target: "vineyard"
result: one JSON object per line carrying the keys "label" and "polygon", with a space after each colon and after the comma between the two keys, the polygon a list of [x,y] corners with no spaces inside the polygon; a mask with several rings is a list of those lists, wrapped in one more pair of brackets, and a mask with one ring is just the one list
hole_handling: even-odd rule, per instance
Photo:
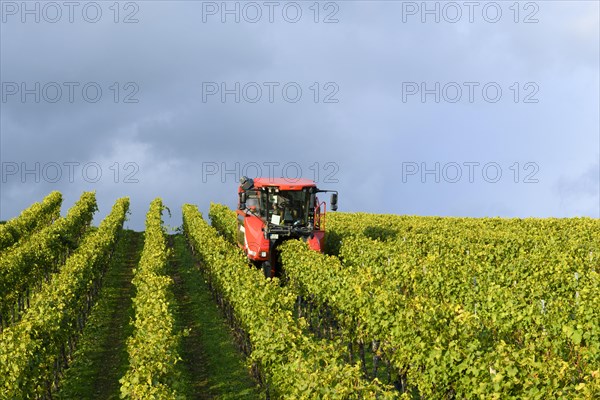
{"label": "vineyard", "polygon": [[0,227],[0,399],[62,398],[191,399],[219,398],[324,399],[583,398],[600,398],[600,220],[588,218],[553,219],[447,218],[328,212],[326,220],[325,255],[314,251],[300,240],[289,240],[280,247],[282,276],[266,279],[262,271],[251,266],[236,244],[236,213],[225,206],[211,203],[207,221],[193,204],[182,207],[183,226],[170,235],[162,222],[165,205],[157,198],[149,205],[144,233],[124,229],[130,199],[120,198],[97,228],[90,225],[97,208],[95,193],[86,192],[61,218],[62,195],[55,191]]}

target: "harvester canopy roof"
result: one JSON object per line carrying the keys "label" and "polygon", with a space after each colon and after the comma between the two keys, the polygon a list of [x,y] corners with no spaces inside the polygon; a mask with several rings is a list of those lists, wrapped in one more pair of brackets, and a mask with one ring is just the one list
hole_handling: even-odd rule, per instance
{"label": "harvester canopy roof", "polygon": [[316,187],[315,182],[311,180],[302,178],[297,179],[283,178],[254,178],[254,188],[260,188],[272,186],[277,187],[281,190],[300,190],[306,187]]}

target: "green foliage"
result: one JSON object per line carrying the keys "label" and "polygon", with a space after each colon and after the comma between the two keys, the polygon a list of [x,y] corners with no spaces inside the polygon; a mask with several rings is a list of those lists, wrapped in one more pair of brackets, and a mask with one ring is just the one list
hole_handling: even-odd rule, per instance
{"label": "green foliage", "polygon": [[211,202],[209,212],[209,217],[211,222],[211,226],[217,230],[225,239],[231,243],[236,243],[237,219],[236,213],[227,206]]}
{"label": "green foliage", "polygon": [[161,217],[164,208],[161,200],[157,198],[151,204],[146,220],[145,242],[139,265],[135,271],[133,282],[136,287],[136,295],[133,301],[135,311],[134,332],[128,341],[129,369],[121,381],[121,398],[140,399],[175,399],[181,397],[177,390],[181,383],[175,365],[180,359],[178,351],[180,336],[174,332],[174,319],[170,309],[172,301],[172,295],[169,290],[172,280],[164,274],[168,255],[166,239]]}
{"label": "green foliage", "polygon": [[117,201],[112,210],[94,233],[86,236],[80,246],[68,259],[58,274],[49,282],[45,282],[32,299],[30,308],[25,312],[21,321],[5,329],[0,335],[0,399],[14,399],[37,398],[49,395],[55,388],[56,379],[67,360],[74,341],[81,331],[83,323],[92,304],[95,291],[122,227],[129,204],[129,198],[124,198]]}
{"label": "green foliage", "polygon": [[241,251],[227,242],[203,220],[196,207],[189,205],[183,205],[184,231],[192,247],[201,258],[213,285],[232,308],[236,319],[250,339],[250,361],[258,367],[271,394],[277,398],[295,399],[382,398],[393,397],[393,392],[386,391],[377,381],[369,382],[363,380],[359,367],[346,364],[340,349],[340,343],[315,339],[304,334],[303,329],[307,324],[302,318],[295,320],[292,310],[297,296],[288,289],[280,287],[277,280],[265,279],[262,273],[250,267]]}
{"label": "green foliage", "polygon": [[[60,218],[50,225],[46,225],[40,230],[21,240],[18,244],[7,249],[0,257],[0,317],[5,325],[8,321],[15,307],[15,303],[21,298],[22,302],[26,290],[41,282],[43,278],[56,271],[71,251],[75,249],[80,239],[88,229],[97,206],[94,192],[85,192],[64,218]],[[56,210],[51,207],[47,209],[52,220],[55,216]],[[54,199],[53,204],[60,203],[60,195],[52,195]]]}
{"label": "green foliage", "polygon": [[[284,399],[383,398],[402,396],[406,398],[600,398],[600,220],[587,218],[553,219],[446,218],[337,213],[328,214],[326,240],[327,256],[313,251],[302,241],[288,241],[280,247],[285,273],[286,287],[249,266],[242,252],[230,243],[235,241],[235,211],[211,203],[209,227],[195,206],[183,206],[184,232],[192,248],[201,259],[211,288],[216,291],[248,348],[249,360],[271,397]],[[50,398],[77,341],[122,226],[130,200],[120,198],[97,230],[88,228],[96,207],[94,193],[85,193],[65,218],[58,218],[61,196],[52,192],[41,205],[35,205],[0,229],[0,243],[10,243],[0,256],[0,310],[5,321],[24,291],[38,286],[20,320],[0,332],[0,399]],[[164,275],[168,254],[162,219],[163,204],[158,198],[152,202],[147,216],[144,250],[133,281],[136,287],[134,333],[128,341],[129,369],[121,381],[121,397],[168,399],[183,397],[178,372],[180,340],[172,314],[171,279]],[[389,367],[401,393],[370,379],[364,365],[348,362],[348,352],[342,349],[348,344],[359,345],[378,343],[374,353]],[[311,317],[296,316],[295,307],[308,302],[330,333],[325,340],[306,333]]]}
{"label": "green foliage", "polygon": [[53,191],[49,195],[45,197],[41,203],[35,203],[25,210],[17,217],[5,222],[0,225],[0,252],[16,243],[23,238],[35,231],[49,225],[58,218],[60,217],[60,209],[62,202],[62,197],[61,193],[57,191]]}
{"label": "green foliage", "polygon": [[134,293],[134,288],[131,282],[133,270],[133,261],[138,260],[143,246],[143,233],[123,229],[102,278],[102,286],[97,296],[97,300],[86,321],[84,329],[77,342],[77,347],[67,370],[65,370],[60,382],[60,387],[57,393],[53,395],[53,399],[60,400],[85,399],[114,399],[119,397],[120,385],[118,381],[126,372],[128,365],[126,342],[132,331],[128,325],[132,316],[132,300]]}
{"label": "green foliage", "polygon": [[407,392],[435,398],[444,397],[521,398],[596,397],[600,386],[600,294],[599,283],[600,251],[600,221],[588,218],[568,219],[503,219],[443,218],[358,214],[334,214],[328,221],[329,237],[339,241],[328,248],[343,261],[310,251],[303,242],[288,242],[281,249],[284,268],[293,291],[332,312],[339,327],[339,334],[348,341],[366,343],[381,342],[378,354],[393,365],[397,374],[407,380]]}

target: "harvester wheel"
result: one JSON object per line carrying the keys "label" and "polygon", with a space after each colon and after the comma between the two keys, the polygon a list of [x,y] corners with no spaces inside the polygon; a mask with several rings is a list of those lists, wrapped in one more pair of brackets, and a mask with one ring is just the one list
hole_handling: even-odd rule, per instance
{"label": "harvester wheel", "polygon": [[266,278],[268,278],[272,277],[272,268],[271,264],[267,261],[266,261],[262,264],[263,272]]}

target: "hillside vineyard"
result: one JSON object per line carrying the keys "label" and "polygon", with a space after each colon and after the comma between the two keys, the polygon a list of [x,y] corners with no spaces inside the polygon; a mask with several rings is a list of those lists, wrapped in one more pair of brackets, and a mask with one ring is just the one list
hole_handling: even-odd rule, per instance
{"label": "hillside vineyard", "polygon": [[144,234],[124,229],[130,199],[120,198],[97,228],[90,225],[97,207],[94,192],[85,192],[65,216],[59,216],[63,196],[55,191],[0,227],[0,399],[69,398],[114,398],[145,399],[232,398],[304,399],[577,398],[600,398],[600,220],[591,218],[545,219],[451,218],[329,212],[325,220],[325,253],[314,252],[303,240],[286,240],[278,249],[282,272],[271,279],[250,263],[236,243],[237,217],[232,209],[211,203],[208,222],[193,204],[182,206],[183,226],[169,234],[161,219],[165,206],[159,197],[150,204]]}

